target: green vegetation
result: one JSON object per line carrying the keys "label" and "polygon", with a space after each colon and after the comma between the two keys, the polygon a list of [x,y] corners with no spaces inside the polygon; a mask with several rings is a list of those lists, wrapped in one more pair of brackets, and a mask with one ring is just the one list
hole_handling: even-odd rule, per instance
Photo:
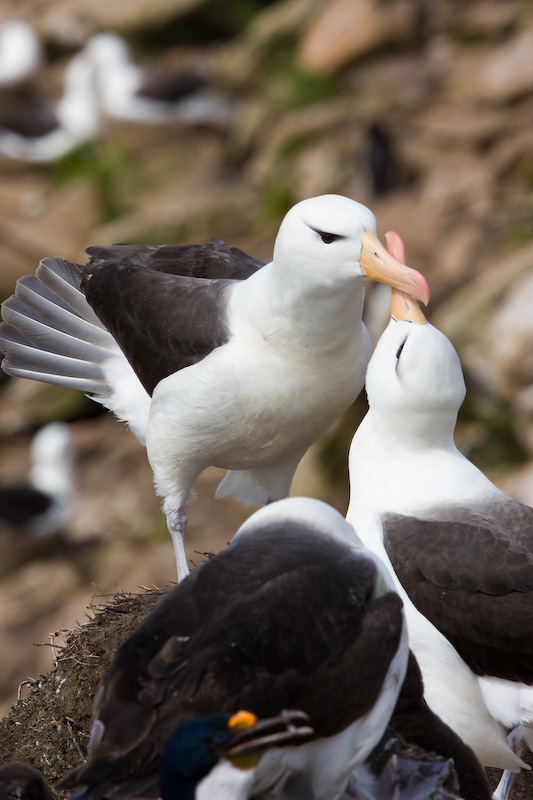
{"label": "green vegetation", "polygon": [[489,469],[510,467],[527,461],[527,452],[518,437],[513,422],[513,410],[503,399],[487,393],[474,386],[469,386],[465,402],[459,413],[457,433],[457,444],[465,455],[484,471]]}
{"label": "green vegetation", "polygon": [[121,217],[128,210],[127,193],[125,185],[126,175],[131,175],[132,171],[129,157],[125,149],[115,144],[106,146],[102,144],[90,142],[81,146],[53,164],[51,169],[57,182],[62,183],[82,177],[92,184],[97,196],[101,222],[106,223]]}
{"label": "green vegetation", "polygon": [[279,175],[271,180],[264,185],[260,199],[260,208],[256,222],[256,226],[258,230],[262,229],[266,224],[273,222],[278,223],[292,206],[295,201],[292,190],[290,178]]}
{"label": "green vegetation", "polygon": [[300,68],[295,61],[293,44],[283,46],[273,53],[264,66],[267,84],[271,85],[274,93],[282,97],[285,109],[298,109],[335,97],[340,91],[338,79],[332,76],[315,75]]}

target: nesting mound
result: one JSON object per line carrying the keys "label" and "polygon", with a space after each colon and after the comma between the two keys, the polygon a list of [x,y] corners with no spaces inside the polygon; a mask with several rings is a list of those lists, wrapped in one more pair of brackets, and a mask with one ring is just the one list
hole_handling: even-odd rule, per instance
{"label": "nesting mound", "polygon": [[73,631],[57,631],[50,644],[54,652],[55,665],[50,673],[28,683],[29,692],[13,706],[10,712],[0,723],[0,763],[14,760],[27,762],[42,772],[47,782],[52,785],[69,770],[85,761],[88,741],[93,700],[99,682],[118,648],[167,592],[167,589],[150,589],[138,594],[118,594],[91,605],[88,610],[88,621]]}
{"label": "nesting mound", "polygon": [[[27,684],[27,695],[19,700],[4,719],[0,720],[0,764],[14,760],[27,762],[40,771],[51,786],[70,770],[86,760],[93,700],[99,682],[119,647],[171,588],[147,589],[139,593],[121,593],[101,598],[88,607],[88,620],[73,631],[57,631],[49,645],[53,648],[55,664],[52,670]],[[531,773],[523,771],[517,779],[513,792],[513,800],[533,800],[533,782]],[[500,770],[488,770],[490,783],[495,787],[501,774]],[[533,765],[533,757],[528,753],[526,760]]]}

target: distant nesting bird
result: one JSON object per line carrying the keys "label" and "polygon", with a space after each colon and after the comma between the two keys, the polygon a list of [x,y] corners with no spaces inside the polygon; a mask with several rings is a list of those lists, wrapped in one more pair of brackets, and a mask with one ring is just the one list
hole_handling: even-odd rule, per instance
{"label": "distant nesting bird", "polygon": [[275,788],[285,800],[334,800],[339,797],[353,768],[363,761],[383,734],[405,675],[408,653],[401,602],[381,561],[361,546],[351,527],[335,510],[318,500],[291,497],[260,509],[240,528],[230,546],[178,583],[120,648],[100,684],[95,699],[88,760],[59,783],[60,790],[77,788],[75,798],[89,800],[105,797],[157,796],[160,754],[176,727],[205,714],[246,708],[260,719],[269,719],[289,708],[304,712],[314,733],[305,743],[271,747],[241,780],[239,792],[225,795],[214,790],[198,797],[235,798],[268,797]]}
{"label": "distant nesting bird", "polygon": [[85,268],[59,258],[42,260],[36,275],[19,280],[15,295],[3,303],[0,346],[6,353],[2,366],[6,373],[82,389],[128,423],[138,438],[146,444],[158,494],[164,498],[164,508],[176,555],[179,579],[188,573],[183,540],[187,517],[184,508],[195,479],[208,465],[228,469],[216,497],[234,496],[246,504],[261,504],[288,496],[294,472],[305,451],[353,402],[361,390],[370,353],[369,335],[362,321],[364,287],[369,278],[405,289],[426,302],[430,293],[424,277],[392,258],[376,237],[375,216],[363,205],[339,195],[326,195],[299,202],[285,216],[275,242],[273,261],[266,266],[220,241],[179,247],[122,245],[88,248],[91,259]]}
{"label": "distant nesting bird", "polygon": [[275,718],[258,721],[256,716],[244,710],[232,715],[225,713],[210,713],[176,727],[162,751],[159,769],[159,794],[163,800],[198,800],[203,797],[219,800],[239,800],[248,796],[248,787],[254,780],[254,768],[267,750],[273,747],[285,747],[289,744],[297,744],[310,738],[315,733],[308,723],[307,715],[300,712],[287,711]]}
{"label": "distant nesting bird", "polygon": [[68,520],[72,512],[75,498],[75,475],[74,450],[70,428],[66,423],[54,422],[42,427],[34,437],[31,444],[31,467],[27,482],[0,486],[0,524],[12,529],[38,536],[45,536],[60,531]]}
{"label": "distant nesting bird", "polygon": [[[10,123],[8,117],[0,129],[0,153],[11,158],[32,162],[44,162],[53,161],[63,156],[82,144],[94,138],[101,130],[101,116],[96,96],[95,87],[94,67],[87,55],[82,51],[72,58],[65,70],[63,94],[59,101],[44,109],[42,100],[38,101],[35,111],[37,126],[31,121],[31,104],[33,97],[28,98],[25,104],[24,117],[21,121]],[[15,128],[7,128],[7,124],[14,124]]]}
{"label": "distant nesting bird", "polygon": [[96,86],[103,114],[107,117],[153,124],[180,121],[192,124],[226,124],[234,114],[235,103],[229,99],[209,91],[207,78],[199,73],[184,69],[179,71],[162,70],[148,74],[133,62],[127,43],[117,34],[106,32],[92,36],[83,50],[94,65]]}
{"label": "distant nesting bird", "polygon": [[[450,341],[427,321],[415,302],[393,291],[392,318],[377,347],[368,368],[366,384],[370,409],[354,436],[349,460],[351,493],[347,517],[365,544],[388,563],[405,603],[411,645],[422,668],[427,703],[470,745],[483,764],[516,771],[525,765],[519,754],[533,739],[533,509],[506,495],[456,449],[453,438],[457,414],[466,392],[460,361]],[[520,725],[509,743],[506,739],[506,730]]]}
{"label": "distant nesting bird", "polygon": [[14,761],[6,763],[0,766],[0,800],[53,800],[53,796],[44,779],[40,772],[27,763]]}
{"label": "distant nesting bird", "polygon": [[25,81],[33,75],[43,60],[43,47],[31,24],[23,19],[10,19],[0,25],[0,88],[15,86]]}

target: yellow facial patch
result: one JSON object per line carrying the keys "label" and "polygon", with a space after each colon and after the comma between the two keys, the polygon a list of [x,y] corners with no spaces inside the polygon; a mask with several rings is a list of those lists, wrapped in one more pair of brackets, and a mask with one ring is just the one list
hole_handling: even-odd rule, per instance
{"label": "yellow facial patch", "polygon": [[231,717],[228,723],[230,730],[234,732],[245,730],[256,724],[257,718],[253,713],[241,710]]}

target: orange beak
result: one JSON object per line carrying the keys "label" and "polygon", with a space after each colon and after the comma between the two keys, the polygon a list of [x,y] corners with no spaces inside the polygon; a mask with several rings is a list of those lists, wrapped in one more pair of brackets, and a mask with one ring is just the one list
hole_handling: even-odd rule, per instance
{"label": "orange beak", "polygon": [[363,272],[369,278],[378,282],[387,284],[408,294],[425,304],[429,301],[430,291],[426,279],[418,272],[408,267],[400,260],[387,250],[373,234],[366,232],[363,237],[363,243],[360,261]]}

